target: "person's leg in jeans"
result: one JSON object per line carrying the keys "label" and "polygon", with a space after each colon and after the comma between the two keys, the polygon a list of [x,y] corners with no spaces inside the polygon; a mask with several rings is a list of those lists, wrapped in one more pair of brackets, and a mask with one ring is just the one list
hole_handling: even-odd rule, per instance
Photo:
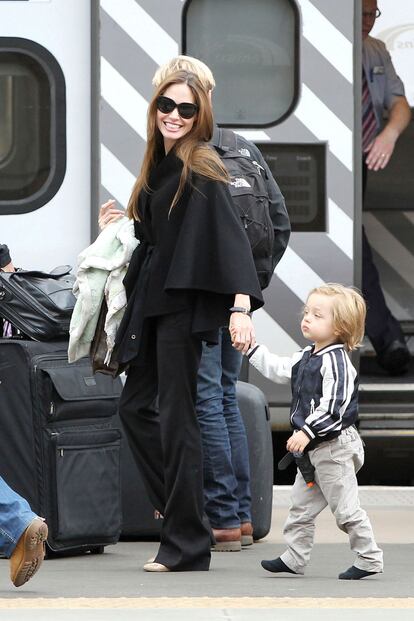
{"label": "person's leg in jeans", "polygon": [[238,514],[241,524],[251,524],[251,499],[249,458],[248,445],[246,431],[237,402],[236,387],[242,364],[242,354],[233,347],[228,329],[224,328],[222,332],[222,350],[221,354],[222,368],[223,412],[230,441],[232,466],[237,483],[236,493],[239,504]]}
{"label": "person's leg in jeans", "polygon": [[237,494],[237,481],[234,475],[230,440],[226,422],[223,411],[223,399],[221,349],[221,334],[219,345],[209,347],[204,344],[198,373],[197,388],[197,414],[202,436],[204,480],[205,509],[213,529],[231,529],[240,528],[239,505]]}
{"label": "person's leg in jeans", "polygon": [[6,558],[10,558],[11,579],[16,586],[20,586],[29,580],[39,568],[44,557],[44,542],[47,536],[47,525],[31,509],[27,501],[10,488],[1,476],[0,479],[0,551]]}

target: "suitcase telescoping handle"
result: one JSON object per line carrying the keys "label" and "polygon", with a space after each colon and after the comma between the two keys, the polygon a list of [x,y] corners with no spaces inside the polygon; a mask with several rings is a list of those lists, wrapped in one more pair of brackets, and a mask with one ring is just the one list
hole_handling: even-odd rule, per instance
{"label": "suitcase telescoping handle", "polygon": [[10,278],[22,276],[22,275],[26,276],[41,278],[53,278],[57,279],[70,273],[73,268],[69,265],[63,265],[54,268],[51,272],[45,272],[38,270],[18,270],[15,272],[8,273]]}

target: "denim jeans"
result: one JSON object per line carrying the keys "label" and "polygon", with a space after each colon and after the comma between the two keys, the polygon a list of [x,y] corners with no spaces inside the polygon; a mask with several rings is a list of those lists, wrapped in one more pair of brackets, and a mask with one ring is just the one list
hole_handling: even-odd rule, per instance
{"label": "denim jeans", "polygon": [[204,344],[198,375],[197,390],[197,414],[202,436],[204,481],[205,510],[213,528],[237,528],[242,523],[251,521],[251,500],[249,458],[246,432],[237,403],[236,392],[236,384],[242,361],[242,354],[232,347],[230,335],[227,328],[221,328],[219,344],[210,348]]}
{"label": "denim jeans", "polygon": [[26,500],[21,497],[8,486],[2,477],[0,477],[0,555],[4,556],[8,558],[10,557],[20,537],[26,529],[29,524],[37,517],[31,510],[29,505]]}

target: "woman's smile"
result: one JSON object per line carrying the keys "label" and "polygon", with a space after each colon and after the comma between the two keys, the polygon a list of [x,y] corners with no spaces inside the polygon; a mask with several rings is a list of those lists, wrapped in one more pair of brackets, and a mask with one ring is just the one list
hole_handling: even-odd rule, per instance
{"label": "woman's smile", "polygon": [[183,125],[169,121],[164,121],[164,124],[166,128],[170,131],[177,131],[181,129]]}

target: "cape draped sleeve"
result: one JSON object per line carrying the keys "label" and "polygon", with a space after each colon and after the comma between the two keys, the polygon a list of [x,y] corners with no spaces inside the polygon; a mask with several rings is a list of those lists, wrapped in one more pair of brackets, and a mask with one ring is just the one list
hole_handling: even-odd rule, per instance
{"label": "cape draped sleeve", "polygon": [[[181,289],[193,290],[195,298],[193,318],[193,333],[205,333],[227,324],[229,319],[229,309],[234,303],[234,294],[241,293],[249,295],[251,300],[251,309],[255,310],[264,304],[250,246],[239,215],[233,203],[228,189],[225,183],[213,181],[200,177],[194,177],[193,182],[194,186],[191,191],[165,284],[165,291],[170,292]],[[205,340],[217,340],[204,335]]]}

